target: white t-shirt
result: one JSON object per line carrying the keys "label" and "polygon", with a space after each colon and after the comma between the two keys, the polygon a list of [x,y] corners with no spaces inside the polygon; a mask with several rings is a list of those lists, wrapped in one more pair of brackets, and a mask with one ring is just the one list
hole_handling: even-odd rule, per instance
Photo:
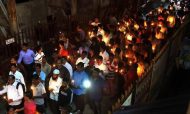
{"label": "white t-shirt", "polygon": [[57,80],[53,80],[51,76],[49,83],[49,89],[53,89],[53,90],[50,94],[50,99],[57,101],[58,101],[58,98],[59,90],[62,85],[62,80],[59,76]]}
{"label": "white t-shirt", "polygon": [[43,52],[39,53],[36,53],[34,59],[36,64],[37,63],[42,63],[42,58],[45,56]]}
{"label": "white t-shirt", "polygon": [[98,65],[97,62],[94,66],[96,67],[94,68],[97,68],[102,71],[103,71],[104,74],[107,74],[108,73],[108,69],[106,65],[103,63],[100,65]]}
{"label": "white t-shirt", "polygon": [[[40,83],[36,86],[33,85],[31,86],[33,94],[34,97],[39,96],[41,96],[46,93],[46,91],[44,85],[41,83]],[[34,98],[35,103],[38,105],[43,105],[44,103],[44,98]]]}
{"label": "white t-shirt", "polygon": [[84,63],[84,67],[90,66],[89,65],[89,60],[86,56],[83,60],[81,57],[79,57],[76,62],[76,65],[80,62]]}
{"label": "white t-shirt", "polygon": [[14,75],[15,76],[15,80],[16,82],[20,82],[25,85],[26,88],[26,86],[25,81],[23,76],[21,72],[17,71],[14,73],[11,71],[10,70],[9,75]]}

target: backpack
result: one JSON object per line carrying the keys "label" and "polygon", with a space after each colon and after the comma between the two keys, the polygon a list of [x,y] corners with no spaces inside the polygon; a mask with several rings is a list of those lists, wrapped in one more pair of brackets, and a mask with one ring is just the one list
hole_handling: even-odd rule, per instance
{"label": "backpack", "polygon": [[16,88],[17,90],[20,84],[22,86],[23,94],[25,93],[25,85],[23,83],[19,82],[18,82],[16,86]]}
{"label": "backpack", "polygon": [[[25,85],[23,83],[19,82],[18,82],[16,86],[17,91],[20,84],[22,86],[23,94],[24,96],[25,91]],[[24,97],[22,99],[21,105],[24,105]]]}

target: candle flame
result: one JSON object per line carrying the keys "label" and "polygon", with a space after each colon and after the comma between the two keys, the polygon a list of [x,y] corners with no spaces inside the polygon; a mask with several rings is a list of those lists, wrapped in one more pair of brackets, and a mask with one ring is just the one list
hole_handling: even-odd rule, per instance
{"label": "candle flame", "polygon": [[127,40],[132,41],[132,37],[133,38],[131,34],[127,34],[126,36]]}
{"label": "candle flame", "polygon": [[138,63],[137,74],[139,77],[143,75],[145,68],[143,63]]}

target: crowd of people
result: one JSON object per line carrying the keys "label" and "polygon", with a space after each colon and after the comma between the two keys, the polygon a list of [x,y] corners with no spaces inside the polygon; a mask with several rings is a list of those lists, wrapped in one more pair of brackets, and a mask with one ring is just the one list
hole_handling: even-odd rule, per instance
{"label": "crowd of people", "polygon": [[[125,90],[127,90],[130,85],[135,83],[136,80],[143,75],[146,69],[151,62],[151,61],[167,41],[167,40],[181,23],[183,23],[183,19],[185,15],[189,10],[181,6],[180,12],[182,9],[183,13],[178,14],[176,8],[176,4],[172,2],[168,7],[161,6],[153,10],[146,14],[146,18],[140,17],[138,15],[130,16],[126,15],[121,19],[111,16],[110,20],[106,23],[101,23],[97,17],[92,21],[89,22],[88,28],[88,32],[84,31],[79,25],[75,23],[74,26],[76,33],[68,36],[61,32],[56,40],[57,44],[54,48],[54,53],[50,53],[51,57],[45,55],[41,46],[37,46],[35,50],[30,49],[28,44],[24,43],[20,52],[18,58],[11,58],[10,63],[10,71],[7,78],[8,78],[6,85],[2,86],[0,90],[0,95],[5,95],[4,99],[8,102],[7,111],[8,114],[37,114],[35,113],[44,114],[47,106],[49,107],[53,114],[68,114],[73,110],[81,114],[82,114],[86,103],[88,103],[95,114],[101,114],[101,104],[103,95],[110,95],[112,99],[114,97],[123,94]],[[53,64],[49,64],[47,60],[49,58],[53,58]],[[73,106],[74,103],[75,109]]]}

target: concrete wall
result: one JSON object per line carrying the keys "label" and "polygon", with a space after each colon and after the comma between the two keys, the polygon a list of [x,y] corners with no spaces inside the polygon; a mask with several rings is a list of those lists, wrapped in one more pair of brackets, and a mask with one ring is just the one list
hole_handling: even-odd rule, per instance
{"label": "concrete wall", "polygon": [[16,8],[17,16],[18,25],[20,29],[24,28],[32,24],[32,23],[36,23],[40,21],[45,21],[47,17],[47,5],[46,0],[34,0],[32,1],[31,1],[23,3],[17,4]]}

